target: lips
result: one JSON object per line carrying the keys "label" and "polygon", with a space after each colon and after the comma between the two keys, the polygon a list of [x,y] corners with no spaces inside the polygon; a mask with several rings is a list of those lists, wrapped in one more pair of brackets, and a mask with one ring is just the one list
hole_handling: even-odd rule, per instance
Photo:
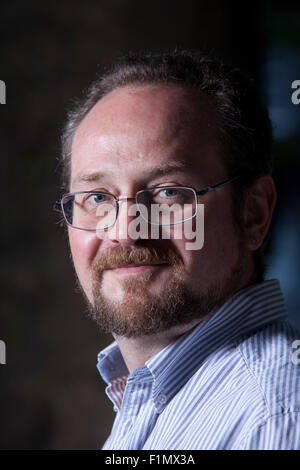
{"label": "lips", "polygon": [[107,269],[103,271],[105,271],[113,273],[117,275],[126,275],[124,276],[131,275],[140,275],[144,273],[154,271],[163,267],[169,266],[169,264],[167,263],[130,263],[132,264],[128,264],[116,265]]}
{"label": "lips", "polygon": [[130,264],[125,264],[113,266],[110,268],[108,269],[113,269],[130,268],[136,267],[149,266],[164,265],[168,263],[132,263]]}

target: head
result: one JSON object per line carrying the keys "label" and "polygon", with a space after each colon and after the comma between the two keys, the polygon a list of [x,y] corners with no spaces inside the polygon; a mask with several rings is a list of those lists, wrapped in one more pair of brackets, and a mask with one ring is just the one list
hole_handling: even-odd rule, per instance
{"label": "head", "polygon": [[[92,85],[87,94],[70,113],[63,135],[64,186],[69,191],[103,190],[119,197],[133,197],[141,189],[164,185],[192,186],[197,190],[216,184],[238,174],[242,176],[234,182],[198,199],[204,206],[205,221],[204,244],[202,250],[190,251],[186,249],[186,239],[175,236],[180,227],[172,226],[169,239],[132,239],[128,233],[124,233],[122,221],[131,216],[120,205],[118,230],[112,238],[106,230],[100,238],[97,233],[68,228],[71,251],[77,276],[93,316],[103,327],[117,335],[134,336],[149,334],[192,322],[210,313],[240,289],[263,278],[263,266],[259,252],[269,227],[276,197],[271,171],[271,126],[267,115],[251,83],[239,71],[227,69],[219,60],[184,51],[168,54],[146,55],[142,57],[127,57]],[[130,262],[144,266],[125,268]]]}

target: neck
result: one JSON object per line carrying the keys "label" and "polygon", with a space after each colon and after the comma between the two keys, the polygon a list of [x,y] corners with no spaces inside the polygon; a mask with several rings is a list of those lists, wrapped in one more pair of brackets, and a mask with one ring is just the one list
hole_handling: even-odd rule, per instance
{"label": "neck", "polygon": [[136,338],[128,338],[121,336],[114,336],[117,342],[130,374],[136,369],[143,366],[148,360],[171,343],[174,342],[200,322],[200,319],[196,319],[187,324],[173,327],[166,331],[157,333],[153,335],[144,336]]}

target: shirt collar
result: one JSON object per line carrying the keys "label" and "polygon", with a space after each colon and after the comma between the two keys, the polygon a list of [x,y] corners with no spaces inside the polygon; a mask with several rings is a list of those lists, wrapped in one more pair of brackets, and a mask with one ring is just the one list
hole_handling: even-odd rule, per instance
{"label": "shirt collar", "polygon": [[[256,330],[269,323],[285,319],[287,314],[280,286],[278,280],[271,280],[249,286],[238,292],[220,308],[175,342],[170,344],[145,363],[153,378],[153,386],[152,395],[157,412],[161,412],[168,403],[205,361],[208,356],[227,343],[244,334]],[[114,342],[98,354],[98,369],[104,381],[109,383],[116,379],[129,373],[116,342]],[[132,375],[136,375],[134,370]]]}
{"label": "shirt collar", "polygon": [[116,341],[98,353],[98,358],[97,367],[101,376],[104,381],[108,384],[117,379],[123,376],[127,376],[129,373],[128,369],[121,354],[121,353]]}

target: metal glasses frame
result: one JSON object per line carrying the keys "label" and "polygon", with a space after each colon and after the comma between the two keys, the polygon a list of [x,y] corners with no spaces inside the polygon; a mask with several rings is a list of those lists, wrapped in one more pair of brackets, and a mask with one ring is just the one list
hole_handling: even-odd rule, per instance
{"label": "metal glasses frame", "polygon": [[[173,185],[167,186],[161,186],[143,189],[138,191],[134,197],[123,197],[117,198],[114,194],[102,191],[80,191],[69,193],[63,194],[59,200],[55,202],[55,209],[59,209],[62,213],[64,217],[65,222],[71,227],[80,230],[91,231],[104,230],[113,226],[116,222],[118,217],[119,211],[119,201],[135,201],[138,207],[137,198],[139,194],[148,191],[155,189],[159,189],[182,188],[189,189],[193,191],[195,195],[196,207],[196,211],[194,215],[189,218],[173,224],[167,224],[172,225],[182,223],[195,217],[197,213],[198,202],[197,198],[217,189],[234,181],[241,177],[238,175],[231,178],[211,186],[199,191],[192,187],[188,186]],[[73,195],[78,194],[99,194],[99,193],[108,195],[113,197],[115,201],[116,205],[116,217],[114,223],[102,229],[92,229],[77,227],[68,222],[64,209],[64,200]],[[161,224],[151,223],[150,221],[146,221],[152,225],[159,225]]]}

